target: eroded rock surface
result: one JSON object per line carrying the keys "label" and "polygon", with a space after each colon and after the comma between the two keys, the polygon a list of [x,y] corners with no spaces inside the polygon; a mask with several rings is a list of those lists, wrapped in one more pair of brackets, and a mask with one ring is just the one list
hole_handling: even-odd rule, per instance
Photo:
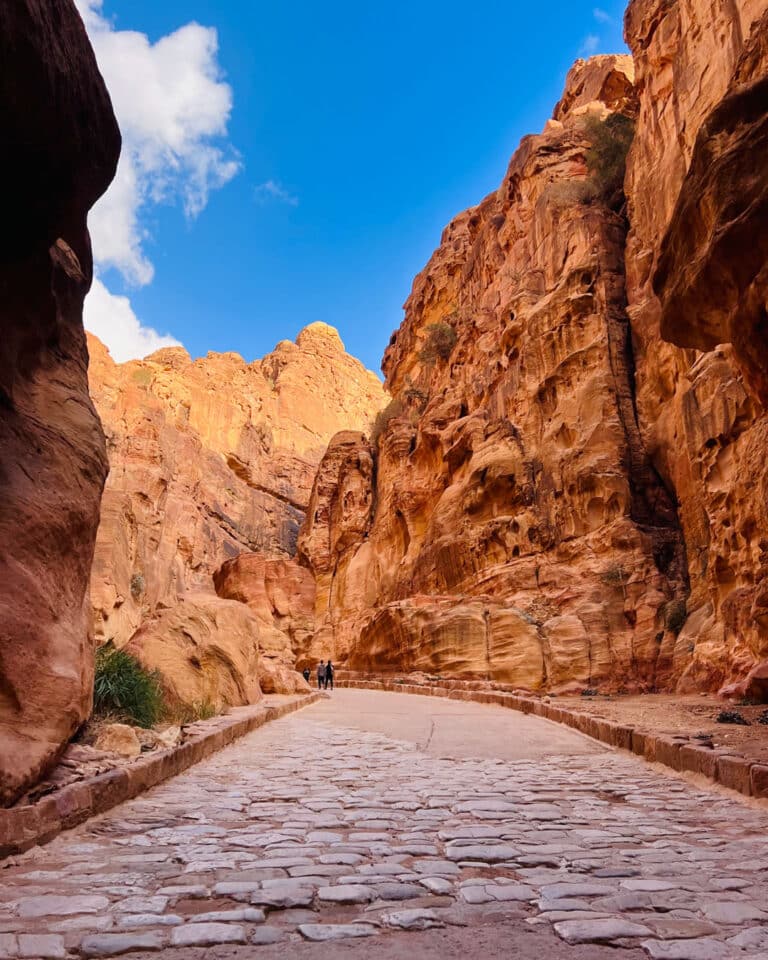
{"label": "eroded rock surface", "polygon": [[[588,116],[603,118],[615,109],[633,112],[632,63],[628,57],[596,57],[570,71],[564,96],[542,134],[523,140],[498,191],[448,225],[438,250],[414,284],[404,322],[385,353],[384,370],[395,404],[375,449],[363,436],[346,433],[334,439],[320,467],[300,544],[300,555],[318,577],[316,653],[333,639],[335,658],[360,671],[421,670],[505,681],[534,690],[596,683],[641,689],[670,682],[687,663],[671,615],[686,593],[685,557],[673,502],[645,454],[635,416],[623,269],[625,223],[604,205],[583,203]],[[456,343],[441,354],[433,351],[434,324],[452,328]]]}
{"label": "eroded rock surface", "polygon": [[0,743],[0,804],[13,799],[49,765],[90,711],[93,662],[86,597],[101,494],[107,469],[103,433],[88,394],[86,349],[81,308],[93,274],[86,213],[112,181],[121,143],[111,104],[78,13],[70,0],[20,0],[0,6],[0,102],[3,106],[3,146],[0,155],[0,180],[4,186],[3,229],[0,244]]}
{"label": "eroded rock surface", "polygon": [[181,705],[219,708],[224,705],[243,705],[256,703],[261,697],[259,678],[259,623],[246,605],[202,593],[187,595],[172,607],[149,618],[133,636],[125,648],[148,669],[159,671],[167,701],[172,705]]}
{"label": "eroded rock surface", "polygon": [[[272,589],[277,606],[274,617],[255,601],[258,616],[247,608],[226,615],[239,620],[234,632],[244,645],[236,656],[231,637],[218,641],[211,630],[220,622],[226,599],[245,600],[242,590],[215,595],[213,575],[227,560],[255,551],[287,560],[295,550],[296,534],[307,504],[315,470],[331,436],[345,425],[366,429],[385,400],[381,382],[346,352],[335,329],[316,322],[301,331],[295,343],[283,340],[269,356],[249,364],[236,354],[211,354],[194,362],[183,348],[164,349],[143,360],[115,365],[103,345],[91,337],[91,389],[107,434],[110,474],[105,492],[92,577],[95,634],[98,641],[130,646],[148,666],[161,666],[175,697],[185,690],[199,699],[217,686],[211,675],[217,663],[222,664],[221,688],[239,694],[231,703],[252,702],[259,648],[263,656],[263,687],[268,692],[291,692],[305,685],[294,673],[293,637],[283,633],[283,602]],[[189,671],[198,660],[207,664],[193,684]],[[190,629],[196,640],[191,645],[184,639]],[[199,645],[214,652],[200,657]],[[294,574],[306,587],[306,574]],[[222,579],[233,584],[233,570]],[[222,644],[230,653],[219,657]]]}
{"label": "eroded rock surface", "polygon": [[222,598],[247,604],[259,622],[260,682],[264,693],[297,693],[308,690],[307,684],[294,667],[306,649],[314,630],[315,583],[312,574],[293,559],[255,554],[242,554],[236,558],[225,563],[213,576],[217,594]]}
{"label": "eroded rock surface", "polygon": [[637,371],[637,407],[643,440],[655,466],[676,499],[687,550],[690,584],[689,615],[679,643],[692,648],[692,664],[681,684],[684,690],[716,689],[724,682],[741,680],[755,664],[768,658],[766,464],[768,437],[764,407],[766,380],[765,325],[767,219],[765,153],[767,93],[765,83],[768,28],[764,0],[742,0],[729,4],[635,0],[627,10],[626,33],[635,61],[639,114],[626,180],[631,227],[627,248],[627,288]]}

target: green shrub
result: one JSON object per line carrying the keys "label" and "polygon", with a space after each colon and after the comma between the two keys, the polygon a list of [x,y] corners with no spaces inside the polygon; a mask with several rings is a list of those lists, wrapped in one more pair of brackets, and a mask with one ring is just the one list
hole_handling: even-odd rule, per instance
{"label": "green shrub", "polygon": [[159,672],[147,672],[136,659],[124,651],[115,649],[109,644],[97,650],[94,686],[94,712],[101,715],[118,716],[141,727],[150,728],[161,719],[164,709],[164,703]]}
{"label": "green shrub", "polygon": [[614,586],[623,586],[627,579],[627,574],[623,567],[617,563],[612,563],[601,573],[600,578],[605,585]]}
{"label": "green shrub", "polygon": [[371,428],[370,441],[374,448],[378,446],[380,438],[385,432],[391,420],[402,416],[404,412],[404,407],[402,401],[394,397],[385,408],[376,415]]}
{"label": "green shrub", "polygon": [[418,357],[424,362],[431,363],[439,359],[446,361],[450,356],[457,342],[457,335],[452,325],[443,321],[428,324],[427,331],[427,337]]}
{"label": "green shrub", "polygon": [[590,175],[590,181],[598,197],[614,209],[620,207],[624,200],[623,185],[628,152],[634,136],[634,120],[620,113],[612,113],[603,121],[593,116],[587,119],[585,128],[592,145],[585,158]]}
{"label": "green shrub", "polygon": [[678,599],[667,602],[664,606],[664,621],[666,629],[676,635],[680,633],[687,617],[687,608],[686,601]]}

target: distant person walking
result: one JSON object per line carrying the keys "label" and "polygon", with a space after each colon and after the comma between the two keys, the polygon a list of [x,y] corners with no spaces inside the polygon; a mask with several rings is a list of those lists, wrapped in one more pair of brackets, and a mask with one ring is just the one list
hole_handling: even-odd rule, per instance
{"label": "distant person walking", "polygon": [[306,682],[309,683],[311,672],[309,667],[305,667],[303,671],[302,670],[302,674]]}
{"label": "distant person walking", "polygon": [[324,662],[320,661],[317,666],[316,672],[318,689],[323,689],[325,681],[326,675],[326,670]]}
{"label": "distant person walking", "polygon": [[327,663],[325,670],[325,688],[327,689],[330,683],[331,690],[335,689],[334,688],[334,668],[330,659]]}

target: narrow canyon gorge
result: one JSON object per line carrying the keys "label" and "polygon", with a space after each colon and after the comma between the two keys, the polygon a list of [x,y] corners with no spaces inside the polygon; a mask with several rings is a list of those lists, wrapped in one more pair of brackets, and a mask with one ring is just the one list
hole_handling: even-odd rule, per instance
{"label": "narrow canyon gorge", "polygon": [[[106,90],[72,0],[22,0],[0,6],[0,99],[11,106],[3,182],[15,184],[0,266],[3,340],[0,355],[0,804],[10,804],[53,763],[91,712],[95,649],[111,644],[158,673],[170,704],[224,707],[256,703],[263,693],[297,693],[308,689],[298,670],[329,657],[351,677],[415,673],[496,683],[534,693],[721,692],[768,702],[768,20],[765,0],[631,0],[624,23],[630,54],[578,59],[542,132],[522,139],[497,190],[453,219],[414,285],[383,358],[384,383],[347,353],[334,327],[314,322],[254,363],[230,352],[194,359],[182,348],[165,348],[141,360],[115,364],[104,344],[82,330],[82,304],[93,274],[85,215],[115,175],[120,139]],[[613,184],[595,159],[602,143],[618,172]]]}

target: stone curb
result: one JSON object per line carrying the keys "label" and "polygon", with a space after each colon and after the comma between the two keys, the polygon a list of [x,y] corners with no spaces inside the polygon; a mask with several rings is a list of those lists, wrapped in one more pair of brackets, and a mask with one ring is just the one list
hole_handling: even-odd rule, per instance
{"label": "stone curb", "polygon": [[148,754],[127,767],[115,769],[90,779],[72,784],[28,806],[0,809],[0,859],[48,842],[64,830],[70,829],[180,773],[241,737],[269,722],[278,719],[320,700],[320,693],[313,693],[282,704],[257,706],[245,716],[225,717],[209,729],[197,730],[180,746]]}
{"label": "stone curb", "polygon": [[408,684],[388,681],[338,680],[336,686],[440,697],[456,700],[502,706],[569,726],[596,740],[633,753],[651,762],[663,764],[678,772],[689,772],[701,775],[716,783],[749,797],[768,800],[768,766],[734,754],[726,748],[710,748],[698,745],[684,736],[660,735],[564,708],[548,702],[505,692],[458,689],[432,684],[426,685]]}

